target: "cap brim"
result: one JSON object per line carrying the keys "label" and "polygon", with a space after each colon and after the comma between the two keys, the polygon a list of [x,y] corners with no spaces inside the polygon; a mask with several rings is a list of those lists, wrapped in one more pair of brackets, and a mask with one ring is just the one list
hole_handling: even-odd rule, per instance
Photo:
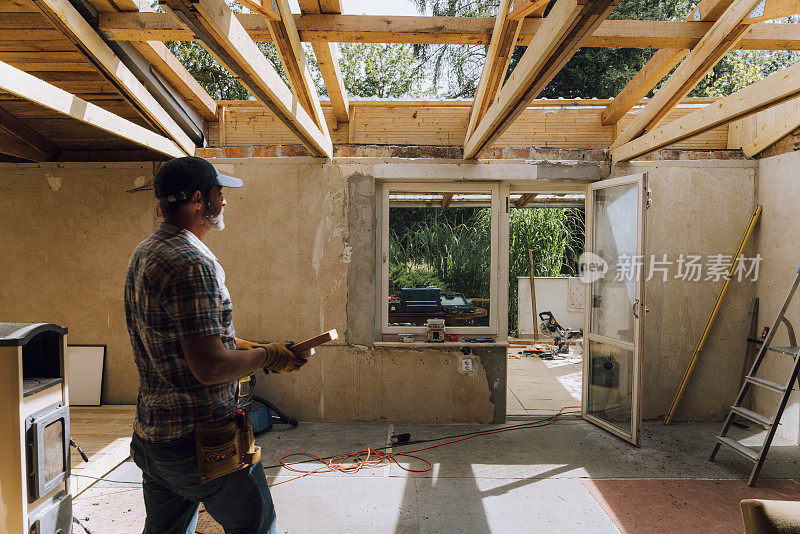
{"label": "cap brim", "polygon": [[230,176],[218,173],[216,178],[218,185],[225,187],[233,187],[237,188],[243,186],[243,180]]}

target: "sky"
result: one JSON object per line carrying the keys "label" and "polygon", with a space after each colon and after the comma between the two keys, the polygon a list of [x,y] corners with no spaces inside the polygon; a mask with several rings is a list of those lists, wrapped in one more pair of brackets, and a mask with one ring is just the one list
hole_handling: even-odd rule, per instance
{"label": "sky", "polygon": [[[343,14],[395,15],[419,15],[417,9],[407,0],[393,0],[387,1],[365,0],[341,0]],[[293,12],[298,13],[300,12],[297,0],[290,0],[289,2]]]}

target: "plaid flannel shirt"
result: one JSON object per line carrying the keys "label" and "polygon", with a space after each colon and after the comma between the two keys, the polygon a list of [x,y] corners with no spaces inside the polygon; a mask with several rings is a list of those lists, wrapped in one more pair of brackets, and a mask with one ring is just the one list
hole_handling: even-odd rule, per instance
{"label": "plaid flannel shirt", "polygon": [[224,346],[229,349],[235,348],[231,298],[225,284],[225,273],[212,252],[194,235],[189,231],[164,223],[148,238],[138,245],[130,261],[127,273],[124,296],[126,320],[140,381],[134,430],[139,437],[156,442],[171,440],[187,435],[198,425],[233,417],[235,413],[235,382],[209,386],[201,384],[190,371],[179,340],[219,334]]}

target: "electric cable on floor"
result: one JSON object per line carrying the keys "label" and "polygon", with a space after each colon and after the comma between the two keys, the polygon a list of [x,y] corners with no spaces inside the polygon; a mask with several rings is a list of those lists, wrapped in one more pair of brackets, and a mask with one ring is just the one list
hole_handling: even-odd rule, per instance
{"label": "electric cable on floor", "polygon": [[[418,440],[377,448],[368,447],[364,450],[352,453],[326,457],[319,457],[311,453],[301,452],[290,453],[281,457],[280,463],[264,467],[265,470],[273,468],[283,467],[302,474],[287,480],[273,483],[270,487],[302,478],[311,474],[317,474],[337,471],[344,473],[354,473],[364,468],[377,467],[384,467],[396,463],[401,469],[412,472],[426,472],[432,470],[432,464],[424,458],[411,454],[455,443],[476,437],[529,428],[537,428],[549,425],[558,417],[562,415],[571,415],[564,410],[581,408],[578,406],[568,406],[562,408],[552,416],[530,422],[514,425],[492,430],[470,432],[429,439]],[[422,469],[411,469],[402,466],[395,458],[404,456],[424,462],[429,466]],[[71,474],[75,476],[113,483],[137,485],[141,486],[143,482],[133,481],[122,481],[80,474]],[[434,442],[450,440],[446,442],[416,449],[386,453],[382,451],[395,448]],[[323,462],[325,466],[307,471],[291,467],[312,462]],[[284,459],[299,455],[309,456],[306,460],[288,463]]]}
{"label": "electric cable on floor", "polygon": [[[270,484],[271,487],[303,478],[309,475],[333,472],[350,473],[355,473],[364,468],[383,467],[389,466],[393,463],[405,471],[412,472],[429,472],[433,467],[432,463],[426,459],[411,453],[416,453],[460,442],[476,437],[497,434],[514,430],[543,427],[551,424],[564,410],[578,408],[580,406],[568,406],[562,408],[551,417],[539,422],[522,424],[493,430],[468,433],[457,439],[441,438],[425,441],[429,442],[450,439],[445,442],[409,450],[394,452],[382,452],[391,447],[385,447],[378,449],[369,448],[357,452],[335,456],[324,459],[310,453],[302,452],[289,453],[280,458],[280,465],[285,468],[302,474],[296,477]],[[420,469],[415,469],[404,466],[398,461],[397,457],[415,459],[428,465]],[[324,465],[315,469],[307,470],[291,467],[309,461],[321,461]],[[303,462],[290,463],[284,462],[286,458],[300,455],[311,457]]]}

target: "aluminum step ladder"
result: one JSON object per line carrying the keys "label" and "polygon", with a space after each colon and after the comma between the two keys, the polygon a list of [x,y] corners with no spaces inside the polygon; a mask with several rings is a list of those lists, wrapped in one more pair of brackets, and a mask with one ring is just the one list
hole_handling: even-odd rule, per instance
{"label": "aluminum step ladder", "polygon": [[[766,338],[763,343],[743,384],[735,403],[731,408],[709,459],[713,462],[722,445],[728,446],[754,464],[747,484],[752,487],[757,480],[779,423],[800,370],[800,347],[798,347],[792,325],[784,316],[800,283],[800,269]],[[768,432],[759,452],[727,436],[735,414],[763,426]],[[755,376],[765,356],[768,351],[792,357],[794,362],[790,377],[784,385]],[[770,418],[741,406],[750,387],[758,387],[780,393],[782,397],[774,417]],[[790,347],[774,347],[770,345],[781,322],[787,326]]]}

